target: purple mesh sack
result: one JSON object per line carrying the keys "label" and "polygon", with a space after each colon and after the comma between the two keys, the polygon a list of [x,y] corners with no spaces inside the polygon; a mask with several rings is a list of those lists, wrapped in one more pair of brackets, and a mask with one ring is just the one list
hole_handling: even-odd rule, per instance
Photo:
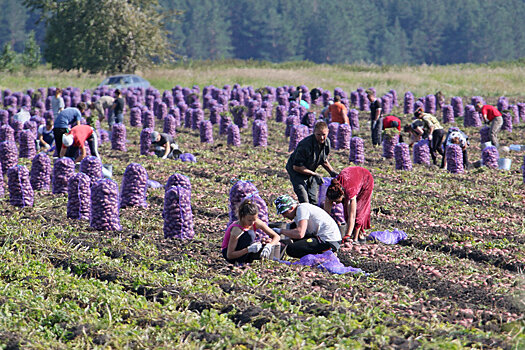
{"label": "purple mesh sack", "polygon": [[161,102],[157,105],[156,114],[157,119],[161,120],[165,118],[168,112],[168,107],[165,102]]}
{"label": "purple mesh sack", "polygon": [[24,130],[20,133],[19,152],[19,158],[32,158],[34,157],[36,153],[35,142],[35,138],[31,130]]}
{"label": "purple mesh sack", "polygon": [[145,128],[141,130],[140,139],[140,154],[143,155],[149,156],[154,154],[154,152],[150,150],[151,144],[151,134],[154,130],[149,128]]}
{"label": "purple mesh sack", "polygon": [[232,123],[231,120],[230,115],[229,117],[228,113],[222,113],[220,114],[219,131],[219,135],[225,135],[227,132],[228,126]]}
{"label": "purple mesh sack", "polygon": [[170,114],[168,114],[164,119],[163,132],[168,134],[174,137],[176,136],[176,121],[174,116]]}
{"label": "purple mesh sack", "polygon": [[395,135],[391,136],[385,135],[382,142],[383,154],[381,155],[385,158],[390,159],[394,157],[394,149],[397,144],[399,140],[399,135]]}
{"label": "purple mesh sack", "polygon": [[244,199],[249,198],[253,200],[259,207],[259,211],[258,218],[267,223],[268,221],[268,210],[266,204],[260,197],[258,194],[258,191],[255,185],[249,181],[239,180],[234,184],[230,190],[229,195],[229,215],[230,221],[228,224],[228,226],[235,221],[238,220],[237,211],[239,206]]}
{"label": "purple mesh sack", "polygon": [[349,112],[349,118],[350,124],[352,131],[356,131],[359,130],[359,113],[357,109],[351,109]]}
{"label": "purple mesh sack", "polygon": [[201,109],[193,109],[191,122],[191,126],[192,130],[196,130],[199,129],[200,125],[200,124],[204,119],[204,111]]}
{"label": "purple mesh sack", "polygon": [[485,126],[480,129],[480,142],[482,143],[489,142],[490,140],[490,127],[486,126]]}
{"label": "purple mesh sack", "polygon": [[399,143],[395,146],[394,150],[395,156],[395,166],[396,170],[404,170],[408,171],[412,170],[412,164],[408,144],[404,143]]}
{"label": "purple mesh sack", "polygon": [[48,155],[42,152],[36,155],[32,160],[32,164],[30,174],[30,182],[32,187],[34,191],[44,190],[46,191],[50,189],[51,177],[52,172],[51,161]]}
{"label": "purple mesh sack", "polygon": [[[36,140],[37,136],[37,131],[38,127],[36,122],[33,120],[28,120],[30,121],[26,121],[23,125],[23,129],[26,130],[30,130],[33,135],[33,136]],[[34,118],[36,117],[31,117]]]}
{"label": "purple mesh sack", "polygon": [[412,114],[414,111],[414,95],[409,91],[407,91],[404,96],[404,114]]}
{"label": "purple mesh sack", "polygon": [[132,206],[136,206],[146,208],[147,206],[147,185],[148,177],[146,169],[141,164],[135,163],[130,163],[125,170],[121,186],[120,207],[121,208]]}
{"label": "purple mesh sack", "polygon": [[340,123],[332,122],[328,124],[329,134],[328,133],[328,138],[330,141],[331,147],[334,149],[338,149],[337,140],[337,136]]}
{"label": "purple mesh sack", "polygon": [[517,103],[517,104],[519,115],[522,121],[525,121],[525,103]]}
{"label": "purple mesh sack", "polygon": [[289,115],[286,119],[285,137],[289,137],[291,133],[291,130],[294,125],[299,125],[300,123],[300,118],[296,115]]}
{"label": "purple mesh sack", "polygon": [[155,125],[155,119],[154,114],[150,111],[149,110],[142,113],[142,124],[143,128],[149,128],[154,129]]}
{"label": "purple mesh sack", "polygon": [[117,183],[109,179],[99,179],[91,188],[91,207],[90,226],[96,230],[105,231],[119,231],[122,229],[119,218],[119,208],[118,187]]}
{"label": "purple mesh sack", "polygon": [[179,157],[178,159],[184,162],[195,162],[197,161],[195,156],[193,154],[189,153],[182,153]]}
{"label": "purple mesh sack", "polygon": [[430,165],[430,157],[431,159],[430,152],[429,142],[427,139],[423,139],[418,142],[414,145],[413,152],[413,162],[416,164],[421,164]]}
{"label": "purple mesh sack", "polygon": [[165,238],[193,239],[194,235],[195,235],[193,217],[191,205],[191,190],[184,187],[174,186],[169,189],[165,194],[163,214],[164,220],[164,224],[163,229]]}
{"label": "purple mesh sack", "polygon": [[503,112],[502,114],[503,124],[501,128],[502,131],[511,132],[512,132],[512,116],[511,114],[507,112]]}
{"label": "purple mesh sack", "polygon": [[284,105],[278,105],[276,108],[276,122],[281,122],[285,121],[288,115],[287,111],[287,107]]}
{"label": "purple mesh sack", "polygon": [[75,168],[75,164],[73,160],[69,158],[59,158],[55,160],[53,168],[52,187],[52,194],[66,194],[67,192],[69,178],[74,174]]}
{"label": "purple mesh sack", "polygon": [[365,160],[364,153],[364,142],[362,138],[356,137],[352,137],[350,141],[349,162],[353,162],[355,164],[363,164]]}
{"label": "purple mesh sack", "polygon": [[300,124],[298,125],[294,125],[291,130],[290,137],[288,152],[294,151],[300,141],[305,138],[309,134],[309,130],[307,126]]}
{"label": "purple mesh sack", "polygon": [[482,159],[483,165],[493,169],[497,169],[498,168],[498,164],[499,154],[498,149],[494,146],[487,146],[489,147],[485,147],[482,151]]}
{"label": "purple mesh sack", "polygon": [[79,171],[87,175],[90,179],[90,185],[92,185],[102,177],[102,163],[99,157],[92,156],[87,156],[80,162]]}
{"label": "purple mesh sack", "polygon": [[20,133],[22,132],[23,128],[23,123],[20,121],[16,120],[12,120],[10,124],[13,129],[14,133],[14,138],[16,142],[19,142]]}
{"label": "purple mesh sack", "polygon": [[350,140],[352,136],[352,130],[349,124],[341,124],[338,129],[337,132],[337,149],[350,149]]}
{"label": "purple mesh sack", "polygon": [[0,198],[4,197],[5,196],[4,183],[4,177],[0,166]]}
{"label": "purple mesh sack", "polygon": [[333,252],[330,250],[320,254],[309,254],[303,257],[299,260],[295,262],[291,263],[291,265],[299,265],[316,267],[334,274],[357,273],[363,273],[362,269],[344,266]]}
{"label": "purple mesh sack", "polygon": [[267,147],[267,144],[268,130],[266,122],[261,120],[254,120],[252,129],[253,141],[253,146],[256,147]]}
{"label": "purple mesh sack", "polygon": [[454,123],[455,121],[454,117],[454,113],[453,109],[451,105],[444,105],[442,109],[443,117],[443,123]]}
{"label": "purple mesh sack", "polygon": [[188,177],[179,173],[174,173],[169,177],[167,182],[164,188],[166,192],[172,187],[177,186],[186,188],[190,190],[190,193],[192,188],[191,183]]}
{"label": "purple mesh sack", "polygon": [[369,240],[382,242],[382,243],[391,245],[396,244],[403,240],[407,239],[407,235],[404,231],[396,229],[395,229],[392,231],[387,230],[383,231],[377,231],[371,232],[369,236],[368,237]]}
{"label": "purple mesh sack", "polygon": [[0,126],[0,142],[9,141],[15,142],[14,132],[13,128],[9,125],[8,124],[4,124]]}
{"label": "purple mesh sack", "polygon": [[[345,224],[344,208],[342,203],[333,203],[331,211],[331,215],[338,225],[342,225]],[[329,186],[331,182],[331,177],[323,177],[323,183],[319,187],[318,203],[316,204],[323,209],[326,198],[326,193]]]}
{"label": "purple mesh sack", "polygon": [[425,96],[425,111],[426,113],[435,114],[436,110],[436,100],[435,95],[430,94]]}
{"label": "purple mesh sack", "polygon": [[235,124],[231,124],[228,126],[227,133],[227,144],[230,146],[239,146],[241,145],[241,141],[239,127]]}
{"label": "purple mesh sack", "polygon": [[18,162],[18,150],[16,145],[14,141],[5,141],[0,143],[0,161],[2,168],[2,173],[6,174],[8,168],[15,166]]}
{"label": "purple mesh sack", "polygon": [[137,127],[141,125],[142,123],[142,112],[140,108],[138,107],[132,107],[130,111],[130,125],[133,127]]}
{"label": "purple mesh sack", "polygon": [[87,220],[90,218],[91,192],[90,188],[91,184],[89,176],[83,173],[77,173],[69,178],[68,185],[67,217],[72,219]]}
{"label": "purple mesh sack", "polygon": [[127,150],[126,141],[126,128],[124,124],[123,124],[118,123],[113,125],[112,136],[111,138],[112,150],[125,151]]}
{"label": "purple mesh sack", "polygon": [[505,96],[501,96],[498,98],[497,105],[497,109],[501,112],[505,110],[509,109],[509,104],[508,100]]}
{"label": "purple mesh sack", "polygon": [[210,144],[214,142],[213,135],[213,124],[208,120],[202,120],[200,124],[200,139],[201,143],[208,143]]}
{"label": "purple mesh sack", "polygon": [[461,97],[453,97],[451,100],[451,104],[453,109],[454,117],[459,117],[464,115],[464,110],[463,103]]}
{"label": "purple mesh sack", "polygon": [[452,173],[464,173],[463,159],[463,155],[462,150],[460,146],[455,144],[451,144],[446,147],[446,154],[445,154],[447,162],[447,170]]}
{"label": "purple mesh sack", "polygon": [[8,188],[10,196],[9,203],[14,206],[20,207],[33,206],[34,198],[34,193],[30,183],[29,174],[29,170],[24,166],[20,165],[16,165],[11,167],[7,170]]}
{"label": "purple mesh sack", "polygon": [[519,110],[517,105],[510,105],[509,108],[512,112],[513,118],[513,124],[519,124],[520,122]]}

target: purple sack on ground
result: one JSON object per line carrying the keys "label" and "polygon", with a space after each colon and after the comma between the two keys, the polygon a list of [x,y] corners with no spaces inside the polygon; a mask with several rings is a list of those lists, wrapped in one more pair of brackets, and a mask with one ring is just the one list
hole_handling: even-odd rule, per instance
{"label": "purple sack on ground", "polygon": [[386,244],[396,244],[403,240],[407,238],[407,234],[403,231],[401,230],[395,229],[392,231],[387,230],[383,231],[377,231],[371,232],[369,236],[368,237],[369,240],[379,241]]}
{"label": "purple sack on ground", "polygon": [[309,254],[303,257],[299,260],[290,265],[299,265],[316,267],[334,274],[357,273],[363,273],[363,270],[349,266],[348,267],[343,265],[335,254],[330,250],[320,254]]}

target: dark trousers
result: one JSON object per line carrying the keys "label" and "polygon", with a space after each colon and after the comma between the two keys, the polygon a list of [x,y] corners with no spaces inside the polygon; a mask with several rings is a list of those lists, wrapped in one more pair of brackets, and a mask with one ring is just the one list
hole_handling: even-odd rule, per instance
{"label": "dark trousers", "polygon": [[371,120],[371,133],[372,143],[374,146],[382,144],[381,143],[381,138],[383,122],[383,118],[381,117],[375,121]]}
{"label": "dark trousers", "polygon": [[56,147],[55,152],[55,156],[59,157],[58,156],[60,155],[60,151],[62,147],[62,136],[68,132],[68,129],[66,128],[53,128],[53,131],[55,142]]}
{"label": "dark trousers", "polygon": [[[238,258],[234,259],[227,259],[227,248],[223,248],[222,253],[223,257],[230,263],[235,264],[251,263],[255,260],[260,258],[260,252],[254,253],[248,253]],[[251,245],[254,241],[255,236],[250,235],[247,230],[239,237],[235,251],[240,250],[246,248]]]}
{"label": "dark trousers", "polygon": [[434,130],[432,134],[432,141],[430,147],[430,151],[433,162],[433,164],[437,164],[437,157],[436,152],[438,153],[444,158],[445,154],[443,149],[442,146],[445,139],[446,133],[444,129],[437,129],[439,130]]}
{"label": "dark trousers", "polygon": [[311,254],[319,254],[324,252],[328,250],[335,252],[339,249],[340,242],[321,242],[318,237],[309,237],[300,240],[296,240],[288,245],[287,245],[286,249],[286,253],[290,256],[296,258],[300,258],[306,255]]}
{"label": "dark trousers", "polygon": [[309,203],[317,206],[319,187],[319,185],[316,181],[314,176],[300,176],[290,175],[290,180],[292,183],[294,192],[296,193],[299,203]]}

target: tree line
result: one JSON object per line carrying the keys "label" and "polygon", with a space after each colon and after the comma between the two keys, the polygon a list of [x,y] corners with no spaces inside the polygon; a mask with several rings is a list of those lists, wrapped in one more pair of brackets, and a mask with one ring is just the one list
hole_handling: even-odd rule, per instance
{"label": "tree line", "polygon": [[[35,42],[43,48],[44,59],[59,68],[72,69],[80,68],[91,71],[130,70],[148,62],[160,62],[170,54],[175,59],[249,59],[275,62],[307,60],[319,63],[427,64],[480,63],[492,61],[514,60],[525,56],[525,4],[522,0],[424,0],[420,1],[402,0],[305,0],[294,2],[287,0],[199,0],[130,0],[126,1],[106,0],[74,0],[62,1],[40,0],[0,0],[0,48],[8,44],[16,52],[23,52],[29,33],[34,32]],[[65,43],[69,54],[67,59],[63,54]],[[146,59],[137,59],[140,54]]]}

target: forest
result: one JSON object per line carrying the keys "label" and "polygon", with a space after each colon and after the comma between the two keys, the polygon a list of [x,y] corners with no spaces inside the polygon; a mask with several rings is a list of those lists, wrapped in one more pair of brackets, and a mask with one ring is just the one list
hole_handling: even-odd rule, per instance
{"label": "forest", "polygon": [[[525,56],[525,3],[520,0],[447,0],[425,1],[395,0],[349,1],[327,0],[305,0],[298,2],[282,0],[238,0],[234,1],[220,0],[158,0],[158,11],[165,14],[164,25],[177,60],[243,59],[276,62],[307,60],[317,63],[358,63],[387,65],[477,63],[512,60]],[[39,16],[25,7],[20,0],[0,0],[0,47],[10,42],[15,51],[21,52],[29,32],[34,31],[38,43],[44,49],[45,27],[42,22],[36,23]]]}

